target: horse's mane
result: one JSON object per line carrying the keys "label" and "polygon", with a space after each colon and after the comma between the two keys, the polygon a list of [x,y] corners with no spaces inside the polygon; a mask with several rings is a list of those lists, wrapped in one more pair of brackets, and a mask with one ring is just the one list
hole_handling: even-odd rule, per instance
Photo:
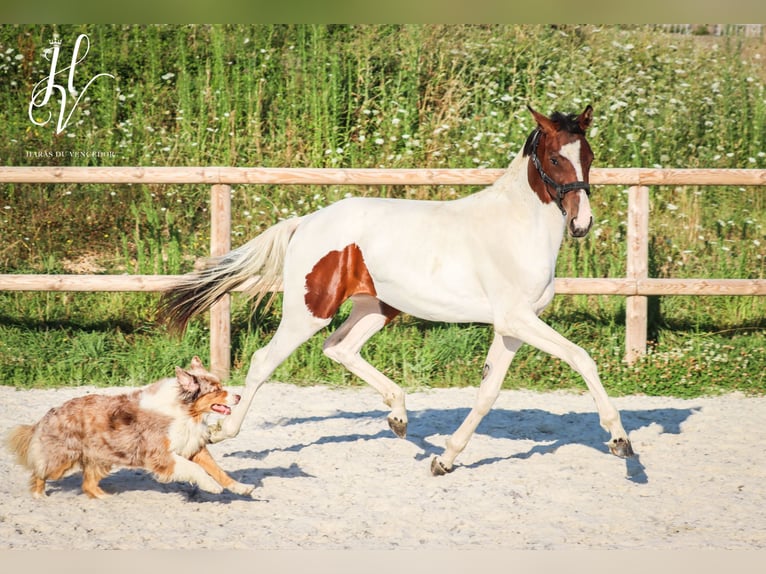
{"label": "horse's mane", "polygon": [[[585,133],[579,123],[577,114],[566,114],[556,111],[550,117],[551,121],[557,125],[559,130],[574,134],[585,135]],[[532,152],[532,143],[535,133],[539,128],[536,127],[529,135],[525,143],[523,150],[523,156],[529,156]]]}

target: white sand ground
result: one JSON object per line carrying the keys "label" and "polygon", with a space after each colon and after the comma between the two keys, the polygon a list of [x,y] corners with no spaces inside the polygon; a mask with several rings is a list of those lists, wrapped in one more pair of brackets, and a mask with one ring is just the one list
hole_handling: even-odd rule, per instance
{"label": "white sand ground", "polygon": [[[119,470],[101,483],[112,496],[105,500],[91,500],[80,492],[79,474],[48,485],[48,497],[37,501],[28,494],[26,473],[6,450],[0,451],[0,549],[159,549],[212,548],[265,550],[312,549],[390,550],[395,549],[656,549],[766,549],[766,398],[735,395],[687,400],[637,396],[614,399],[639,458],[627,461],[606,454],[606,433],[600,429],[591,398],[586,394],[504,391],[457,462],[456,471],[442,478],[429,475],[430,460],[468,412],[477,391],[473,388],[411,392],[407,401],[410,418],[408,439],[397,439],[386,425],[387,408],[371,388],[302,387],[272,382],[260,389],[240,436],[210,447],[220,464],[239,481],[257,485],[255,500],[231,494],[209,495],[183,483],[160,484],[143,471]],[[36,421],[51,407],[84,393],[121,391],[89,388],[20,391],[0,386],[0,434],[17,424]]]}

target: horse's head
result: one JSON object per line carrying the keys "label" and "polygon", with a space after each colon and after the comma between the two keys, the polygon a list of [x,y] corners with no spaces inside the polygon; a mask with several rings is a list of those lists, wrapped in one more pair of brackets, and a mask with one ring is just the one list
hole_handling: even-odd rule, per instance
{"label": "horse's head", "polygon": [[585,132],[592,120],[592,108],[589,104],[579,116],[573,114],[567,115],[556,112],[549,118],[537,112],[528,106],[537,123],[535,130],[530,134],[523,151],[525,156],[529,156],[528,169],[528,182],[543,203],[555,203],[565,216],[567,229],[573,237],[582,237],[587,234],[592,224],[592,216],[589,200],[590,188],[589,183],[589,171],[594,156],[585,136]]}

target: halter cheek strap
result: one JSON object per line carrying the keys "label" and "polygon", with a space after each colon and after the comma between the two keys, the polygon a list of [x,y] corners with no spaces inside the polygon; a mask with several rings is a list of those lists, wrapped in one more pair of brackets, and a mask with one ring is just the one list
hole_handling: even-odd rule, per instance
{"label": "halter cheek strap", "polygon": [[590,195],[590,187],[589,183],[582,181],[577,181],[565,184],[560,184],[554,181],[543,169],[539,158],[537,154],[537,149],[542,132],[540,128],[536,129],[533,137],[531,159],[541,178],[545,184],[555,189],[556,193],[554,197],[556,204],[565,217],[567,213],[562,204],[564,196],[568,193],[577,189],[583,189],[589,197]]}

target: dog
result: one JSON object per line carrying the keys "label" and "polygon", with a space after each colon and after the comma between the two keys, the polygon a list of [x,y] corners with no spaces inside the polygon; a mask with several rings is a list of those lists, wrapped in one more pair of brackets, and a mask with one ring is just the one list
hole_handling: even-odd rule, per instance
{"label": "dog", "polygon": [[212,415],[228,415],[241,398],[224,390],[219,379],[205,369],[199,357],[194,356],[188,371],[176,366],[175,378],[167,378],[132,392],[115,395],[92,394],[72,399],[49,411],[35,425],[20,425],[11,430],[7,438],[8,447],[16,456],[19,463],[31,471],[30,491],[35,498],[43,497],[46,480],[55,481],[78,469],[82,470],[82,491],[93,498],[99,499],[107,496],[98,483],[115,468],[141,468],[150,472],[159,482],[187,481],[210,493],[221,493],[224,488],[241,495],[250,495],[255,487],[235,481],[220,468],[206,447],[208,440],[208,418]]}

